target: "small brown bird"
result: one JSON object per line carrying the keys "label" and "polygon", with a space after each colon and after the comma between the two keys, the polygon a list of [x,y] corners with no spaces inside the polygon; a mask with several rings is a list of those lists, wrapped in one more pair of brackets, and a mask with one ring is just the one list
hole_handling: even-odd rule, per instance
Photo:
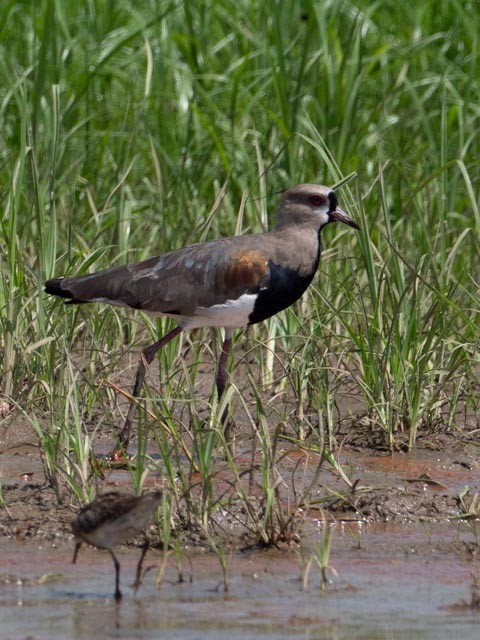
{"label": "small brown bird", "polygon": [[[72,563],[76,562],[78,552],[83,542],[108,551],[113,559],[115,570],[115,599],[119,600],[123,597],[119,587],[120,577],[120,564],[113,550],[115,546],[144,531],[150,521],[153,512],[158,506],[162,499],[162,491],[157,491],[138,496],[116,491],[107,492],[82,508],[71,524],[76,543]],[[149,546],[148,536],[144,533],[145,541],[137,567],[134,589],[138,589],[141,581],[141,572],[143,561]]]}
{"label": "small brown bird", "polygon": [[[275,226],[271,232],[226,238],[193,245],[136,263],[116,267],[88,275],[51,279],[44,284],[47,293],[65,298],[68,304],[99,302],[123,306],[174,319],[179,325],[155,343],[143,349],[138,368],[132,396],[138,397],[145,377],[146,365],[152,362],[157,351],[183,330],[204,327],[225,327],[225,337],[217,369],[216,382],[218,397],[222,396],[227,380],[226,366],[234,329],[261,322],[293,304],[304,292],[311,282],[319,264],[321,250],[320,231],[328,223],[340,221],[358,230],[359,225],[338,206],[336,193],[330,188],[313,184],[301,184],[283,192]],[[121,450],[128,447],[135,405],[131,403],[124,426],[119,436],[119,443],[111,456],[121,458]]]}

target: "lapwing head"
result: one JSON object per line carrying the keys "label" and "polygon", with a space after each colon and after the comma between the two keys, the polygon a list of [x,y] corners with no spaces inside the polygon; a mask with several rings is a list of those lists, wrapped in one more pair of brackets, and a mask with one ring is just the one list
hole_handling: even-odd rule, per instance
{"label": "lapwing head", "polygon": [[328,223],[337,221],[342,222],[356,229],[360,228],[358,224],[344,211],[339,207],[336,194],[330,187],[312,184],[301,184],[283,192],[280,206],[277,216],[277,227],[306,224],[319,230]]}

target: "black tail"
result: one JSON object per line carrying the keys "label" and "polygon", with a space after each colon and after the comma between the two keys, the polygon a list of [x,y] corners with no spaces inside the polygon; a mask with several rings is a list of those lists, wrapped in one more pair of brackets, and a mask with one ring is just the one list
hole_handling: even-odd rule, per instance
{"label": "black tail", "polygon": [[[130,289],[135,283],[135,269],[146,270],[151,269],[151,259],[134,265],[122,265],[93,273],[63,278],[54,278],[47,281],[44,286],[45,293],[66,299],[66,304],[76,304],[94,302],[102,302],[117,305],[129,306],[134,308],[141,307],[135,293],[131,293]],[[150,288],[146,293],[151,296]],[[140,278],[140,282],[144,282],[145,278]]]}
{"label": "black tail", "polygon": [[82,301],[75,300],[73,293],[66,288],[62,288],[62,282],[64,282],[64,278],[55,278],[49,280],[45,282],[44,289],[47,294],[58,296],[66,299],[67,304],[74,304]]}

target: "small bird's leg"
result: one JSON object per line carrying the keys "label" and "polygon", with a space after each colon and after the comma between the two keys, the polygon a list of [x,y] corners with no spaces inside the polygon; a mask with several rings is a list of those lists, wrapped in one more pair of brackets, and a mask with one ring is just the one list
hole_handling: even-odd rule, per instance
{"label": "small bird's leg", "polygon": [[143,562],[147,552],[150,545],[150,541],[147,535],[145,535],[145,541],[142,547],[141,555],[137,566],[136,573],[136,577],[133,586],[134,591],[137,591],[141,583],[141,574]]}
{"label": "small bird's leg", "polygon": [[115,600],[119,601],[123,597],[119,587],[120,577],[120,564],[112,549],[108,549],[109,552],[113,560],[115,568],[115,592],[114,594]]}
{"label": "small bird's leg", "polygon": [[76,541],[73,558],[72,560],[72,564],[75,564],[77,559],[78,553],[82,544],[82,542],[80,541]]}
{"label": "small bird's leg", "polygon": [[[223,342],[221,354],[219,359],[216,377],[216,383],[218,399],[220,401],[224,392],[227,382],[228,375],[227,372],[227,365],[228,357],[231,349],[233,329],[226,329],[224,342]],[[222,425],[224,425],[228,414],[228,406],[226,406],[222,414],[221,421]]]}
{"label": "small bird's leg", "polygon": [[[146,347],[142,350],[136,375],[135,383],[132,392],[132,396],[136,398],[139,397],[145,377],[146,371],[146,366],[151,364],[157,352],[181,332],[183,327],[178,326],[158,341],[153,344]],[[130,434],[133,418],[137,403],[131,402],[129,408],[127,416],[123,427],[119,435],[119,442],[110,455],[111,459],[115,460],[122,457],[122,448],[126,450],[129,444]]]}

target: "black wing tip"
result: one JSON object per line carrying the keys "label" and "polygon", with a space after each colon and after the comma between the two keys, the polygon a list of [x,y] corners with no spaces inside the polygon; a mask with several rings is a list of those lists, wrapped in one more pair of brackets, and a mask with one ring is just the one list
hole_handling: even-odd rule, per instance
{"label": "black wing tip", "polygon": [[62,288],[63,278],[55,278],[49,280],[45,282],[44,287],[44,291],[48,294],[58,296],[63,298],[72,299],[74,297],[71,292],[67,289]]}
{"label": "black wing tip", "polygon": [[64,278],[55,278],[49,280],[45,282],[44,286],[44,290],[46,294],[57,296],[65,299],[66,304],[79,304],[85,301],[75,299],[74,294],[67,288],[62,287],[62,283],[64,280]]}

